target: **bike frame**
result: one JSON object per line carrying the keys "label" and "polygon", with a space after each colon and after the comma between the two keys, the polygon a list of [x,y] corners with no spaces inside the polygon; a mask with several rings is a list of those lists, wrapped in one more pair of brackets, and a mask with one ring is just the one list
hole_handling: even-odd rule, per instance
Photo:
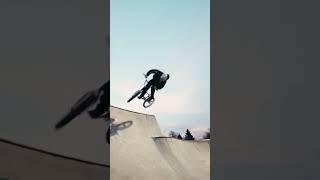
{"label": "bike frame", "polygon": [[[146,108],[152,105],[155,99],[154,98],[150,99],[151,94],[147,91],[143,97],[140,99],[143,99],[144,100],[143,105]],[[141,93],[142,89],[141,89],[137,91],[136,91],[127,102],[129,102],[139,95]],[[148,82],[149,82],[148,77],[147,78],[144,74],[145,79],[146,79],[144,83],[144,88]],[[147,103],[148,105],[145,104]]]}
{"label": "bike frame", "polygon": [[[144,96],[142,99],[146,100],[151,96],[150,92],[149,94],[147,90],[146,95],[148,96]],[[148,77],[144,78],[146,79],[144,83],[144,88],[148,82],[149,82]],[[144,74],[144,76],[145,76],[145,75]]]}

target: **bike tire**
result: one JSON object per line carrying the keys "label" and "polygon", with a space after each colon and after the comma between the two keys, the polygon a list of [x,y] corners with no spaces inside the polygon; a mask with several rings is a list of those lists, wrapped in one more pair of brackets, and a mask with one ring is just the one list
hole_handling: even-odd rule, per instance
{"label": "bike tire", "polygon": [[127,100],[128,103],[138,96],[142,91],[143,90],[140,90],[136,91],[128,101]]}
{"label": "bike tire", "polygon": [[91,91],[87,93],[83,96],[72,106],[71,111],[58,122],[55,126],[56,129],[59,129],[63,127],[73,120],[76,117],[82,113],[95,102],[96,102],[98,98],[95,93]]}
{"label": "bike tire", "polygon": [[[154,98],[150,99],[149,98],[145,100],[143,104],[143,107],[146,108],[150,107],[154,102],[156,100]],[[145,103],[149,103],[148,105]],[[150,102],[151,102],[152,103],[150,103]]]}
{"label": "bike tire", "polygon": [[63,118],[55,125],[55,129],[59,129],[63,127],[75,118],[78,114],[74,113],[75,112],[71,112],[69,113]]}

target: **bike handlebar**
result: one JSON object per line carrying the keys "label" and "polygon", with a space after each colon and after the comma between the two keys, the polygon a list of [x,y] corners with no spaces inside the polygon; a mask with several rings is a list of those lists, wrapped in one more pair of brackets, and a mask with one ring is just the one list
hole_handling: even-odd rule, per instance
{"label": "bike handlebar", "polygon": [[145,78],[144,86],[145,85],[148,83],[148,76],[145,76],[147,75],[143,73],[143,75]]}

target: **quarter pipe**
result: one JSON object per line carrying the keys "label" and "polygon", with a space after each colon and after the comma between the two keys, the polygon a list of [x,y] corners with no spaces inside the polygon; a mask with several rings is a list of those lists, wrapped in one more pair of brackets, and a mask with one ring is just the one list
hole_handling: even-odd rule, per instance
{"label": "quarter pipe", "polygon": [[110,133],[111,137],[110,156],[110,164],[111,162],[110,174],[111,180],[142,180],[146,179],[163,180],[210,180],[210,141],[188,141],[175,139],[164,136],[159,127],[154,115],[143,114],[126,110],[116,107],[110,107],[111,123],[111,129]]}

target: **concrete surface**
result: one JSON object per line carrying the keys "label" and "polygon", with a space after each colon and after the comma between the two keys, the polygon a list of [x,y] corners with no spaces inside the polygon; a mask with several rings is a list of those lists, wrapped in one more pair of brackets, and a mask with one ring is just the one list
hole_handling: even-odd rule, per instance
{"label": "concrete surface", "polygon": [[111,136],[110,157],[111,169],[110,174],[111,180],[139,180],[143,179],[164,180],[210,180],[210,141],[185,141],[166,137],[162,134],[157,122],[155,116],[128,111],[117,107],[111,107],[111,116],[112,122],[111,127]]}
{"label": "concrete surface", "polygon": [[0,180],[55,180],[59,179],[61,180],[65,179],[72,180],[104,180],[109,179],[109,166],[92,162],[79,160],[40,150],[25,146],[1,139],[0,140]]}

